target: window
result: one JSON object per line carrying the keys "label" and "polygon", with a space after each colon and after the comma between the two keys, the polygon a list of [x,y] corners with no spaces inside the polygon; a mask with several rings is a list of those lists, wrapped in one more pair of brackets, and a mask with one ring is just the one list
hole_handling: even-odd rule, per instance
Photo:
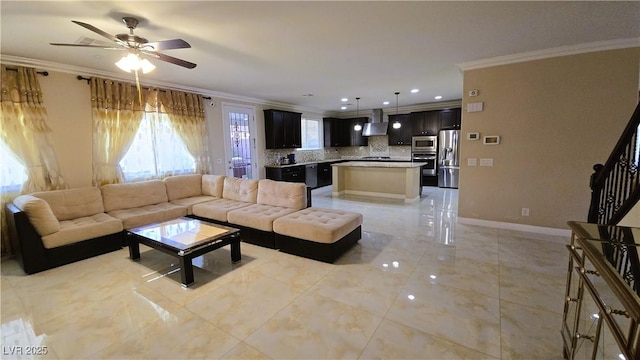
{"label": "window", "polygon": [[321,120],[317,119],[307,119],[303,118],[301,127],[302,133],[302,149],[320,149],[323,147],[322,124]]}
{"label": "window", "polygon": [[120,163],[124,173],[126,181],[130,181],[160,178],[171,175],[195,173],[195,161],[186,148],[184,142],[173,128],[166,114],[156,113],[147,113],[141,124],[136,136],[129,150]]}
{"label": "window", "polygon": [[16,192],[20,190],[24,182],[26,182],[27,178],[26,168],[6,146],[3,141],[0,141],[0,186],[4,192]]}

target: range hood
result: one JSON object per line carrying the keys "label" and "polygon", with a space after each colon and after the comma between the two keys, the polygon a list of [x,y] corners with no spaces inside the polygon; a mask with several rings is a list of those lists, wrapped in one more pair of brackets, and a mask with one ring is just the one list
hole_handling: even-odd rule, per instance
{"label": "range hood", "polygon": [[365,123],[362,132],[362,136],[380,136],[387,135],[388,126],[388,122],[382,122],[383,116],[383,109],[373,109],[373,113],[370,122]]}

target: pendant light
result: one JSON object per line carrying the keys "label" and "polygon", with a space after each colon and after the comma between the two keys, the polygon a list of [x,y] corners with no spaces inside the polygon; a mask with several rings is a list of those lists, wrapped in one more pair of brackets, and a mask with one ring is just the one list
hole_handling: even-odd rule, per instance
{"label": "pendant light", "polygon": [[395,129],[400,129],[402,124],[398,121],[398,98],[399,92],[395,92],[396,98],[396,119],[392,126]]}
{"label": "pendant light", "polygon": [[354,126],[354,130],[356,131],[360,131],[362,130],[362,126],[359,122],[359,99],[361,98],[357,97],[356,98],[357,104],[356,119],[357,117],[356,123]]}

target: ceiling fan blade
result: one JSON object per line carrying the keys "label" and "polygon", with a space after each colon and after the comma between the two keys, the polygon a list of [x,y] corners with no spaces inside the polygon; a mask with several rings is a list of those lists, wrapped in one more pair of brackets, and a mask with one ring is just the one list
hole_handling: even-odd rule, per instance
{"label": "ceiling fan blade", "polygon": [[193,63],[180,59],[160,53],[155,52],[151,51],[142,51],[142,53],[156,58],[163,61],[167,62],[187,68],[191,69],[195,68],[198,64]]}
{"label": "ceiling fan blade", "polygon": [[50,45],[59,46],[81,47],[98,48],[102,49],[117,50],[125,50],[125,48],[109,46],[96,45],[80,44],[60,43],[50,43]]}
{"label": "ceiling fan blade", "polygon": [[166,40],[146,43],[144,46],[146,48],[150,47],[150,50],[156,51],[176,49],[185,48],[189,48],[191,47],[189,43],[181,39],[174,39],[170,40]]}
{"label": "ceiling fan blade", "polygon": [[115,42],[120,43],[121,41],[116,37],[115,36],[105,32],[105,31],[99,29],[92,25],[78,21],[72,20],[72,22],[77,24],[100,35],[106,38]]}

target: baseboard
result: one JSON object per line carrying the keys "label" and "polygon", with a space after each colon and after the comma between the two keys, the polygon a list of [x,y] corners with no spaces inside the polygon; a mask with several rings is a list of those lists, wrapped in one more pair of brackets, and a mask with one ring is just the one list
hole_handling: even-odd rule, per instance
{"label": "baseboard", "polygon": [[535,226],[523,224],[501,222],[469,218],[458,217],[457,222],[461,224],[472,225],[495,228],[513,230],[534,233],[556,236],[561,236],[570,237],[572,232],[568,229],[563,229]]}

